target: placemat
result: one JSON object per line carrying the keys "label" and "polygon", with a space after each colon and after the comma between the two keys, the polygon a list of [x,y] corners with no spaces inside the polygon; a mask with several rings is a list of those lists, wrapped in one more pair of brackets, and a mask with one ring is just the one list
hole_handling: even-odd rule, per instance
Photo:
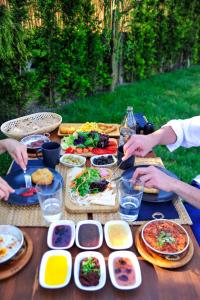
{"label": "placemat", "polygon": [[[187,224],[191,225],[192,222],[180,198],[178,198],[172,202],[160,203],[156,205],[148,202],[142,202],[142,206],[140,212],[139,219],[132,224],[137,225],[143,224],[145,221],[153,219],[152,214],[158,213],[161,214],[160,216],[173,220],[181,224]],[[10,224],[18,226],[48,226],[48,225],[43,218],[39,205],[35,206],[27,207],[16,207],[8,205],[4,201],[0,201],[0,224]],[[119,212],[115,213],[93,213],[92,215],[93,219],[99,220],[103,224],[110,220],[120,219]],[[62,219],[68,219],[72,220],[76,223],[81,220],[85,220],[89,217],[86,213],[78,214],[67,213],[63,206],[63,214]],[[66,190],[67,170],[69,169],[61,165],[57,165],[56,169],[63,177],[64,182],[63,199],[65,199],[66,195]],[[37,165],[42,167],[42,161],[38,160],[29,160],[29,165],[33,166]],[[11,168],[12,171],[19,167],[14,163]],[[145,163],[142,160],[141,163]]]}

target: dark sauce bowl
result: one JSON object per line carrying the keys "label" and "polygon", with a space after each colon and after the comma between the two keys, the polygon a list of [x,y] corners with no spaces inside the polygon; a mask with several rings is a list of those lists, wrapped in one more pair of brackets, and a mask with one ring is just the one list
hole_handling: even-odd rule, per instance
{"label": "dark sauce bowl", "polygon": [[67,220],[58,220],[60,221],[53,222],[50,226],[48,231],[47,242],[49,248],[54,249],[68,249],[72,247],[74,243],[75,237],[75,225],[73,221]]}

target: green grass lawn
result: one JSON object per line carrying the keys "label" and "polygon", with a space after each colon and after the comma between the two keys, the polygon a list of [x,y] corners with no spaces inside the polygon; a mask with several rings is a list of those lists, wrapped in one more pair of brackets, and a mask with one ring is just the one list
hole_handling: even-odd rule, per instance
{"label": "green grass lawn", "polygon": [[[155,124],[156,128],[158,128],[169,120],[181,118],[182,119],[191,117],[200,114],[200,66],[195,66],[188,69],[184,69],[169,73],[154,76],[149,79],[118,87],[115,92],[107,92],[92,96],[80,99],[63,107],[58,112],[63,116],[63,122],[79,122],[94,121],[115,123],[120,123],[124,115],[127,106],[130,105],[134,107],[134,112],[146,114],[147,119]],[[178,149],[173,153],[169,153],[165,146],[160,146],[156,148],[156,154],[162,158],[167,168],[176,173],[179,177],[185,181],[190,182],[193,177],[200,173],[200,160],[198,157],[200,153],[200,149],[196,148],[188,149]],[[5,154],[0,157],[1,170],[0,175],[4,174],[8,166],[9,162],[8,158]]]}

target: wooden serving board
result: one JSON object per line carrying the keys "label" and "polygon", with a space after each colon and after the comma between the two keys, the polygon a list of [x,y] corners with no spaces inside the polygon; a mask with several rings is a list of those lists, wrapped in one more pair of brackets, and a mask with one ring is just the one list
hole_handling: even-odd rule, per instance
{"label": "wooden serving board", "polygon": [[154,265],[164,268],[172,269],[181,267],[185,265],[192,259],[194,252],[194,248],[191,238],[190,240],[188,249],[183,253],[179,255],[180,259],[176,260],[170,260],[154,252],[147,247],[143,241],[141,237],[141,231],[144,225],[143,225],[137,229],[135,236],[135,243],[138,251],[143,258]]}
{"label": "wooden serving board", "polygon": [[[62,125],[66,125],[68,127],[73,127],[77,130],[85,123],[62,123],[59,127],[58,132],[58,136],[66,136],[70,134],[64,134],[60,132],[60,126]],[[117,139],[120,135],[119,128],[119,124],[111,124],[105,123],[108,125],[112,125],[116,126],[116,130],[115,130],[108,134],[111,137],[117,137]]]}
{"label": "wooden serving board", "polygon": [[[75,151],[73,154],[81,155],[82,156],[87,157],[91,157],[96,155],[98,154],[91,153],[93,152],[79,153]],[[117,146],[117,140],[113,138],[109,138],[110,141],[115,141],[115,142]],[[65,152],[65,150],[61,149],[61,155],[67,154]],[[117,149],[115,153],[112,153],[112,155],[117,156]],[[108,154],[108,153],[105,152],[105,154]],[[107,149],[105,148],[104,148],[105,150]],[[104,154],[100,154],[103,155],[104,155]],[[62,141],[61,142],[62,144]]]}
{"label": "wooden serving board", "polygon": [[21,250],[20,251],[14,258],[10,260],[6,263],[0,265],[0,280],[3,280],[12,276],[21,270],[29,261],[32,255],[33,251],[33,244],[31,239],[27,233],[23,232],[24,236],[24,245],[23,245]]}

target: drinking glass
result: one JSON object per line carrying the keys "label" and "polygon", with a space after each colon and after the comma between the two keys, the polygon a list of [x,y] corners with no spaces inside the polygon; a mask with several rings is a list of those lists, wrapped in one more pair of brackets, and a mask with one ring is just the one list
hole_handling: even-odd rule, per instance
{"label": "drinking glass", "polygon": [[37,193],[39,202],[42,212],[44,219],[49,223],[53,222],[60,219],[62,214],[62,182],[60,181],[55,181],[55,180],[49,185],[36,185]]}
{"label": "drinking glass", "polygon": [[120,206],[120,215],[123,220],[130,222],[134,222],[138,217],[139,212],[143,195],[143,192],[144,188],[143,184],[140,180],[136,180],[134,184],[130,179],[126,179],[122,177],[119,182],[118,187],[118,191]]}

